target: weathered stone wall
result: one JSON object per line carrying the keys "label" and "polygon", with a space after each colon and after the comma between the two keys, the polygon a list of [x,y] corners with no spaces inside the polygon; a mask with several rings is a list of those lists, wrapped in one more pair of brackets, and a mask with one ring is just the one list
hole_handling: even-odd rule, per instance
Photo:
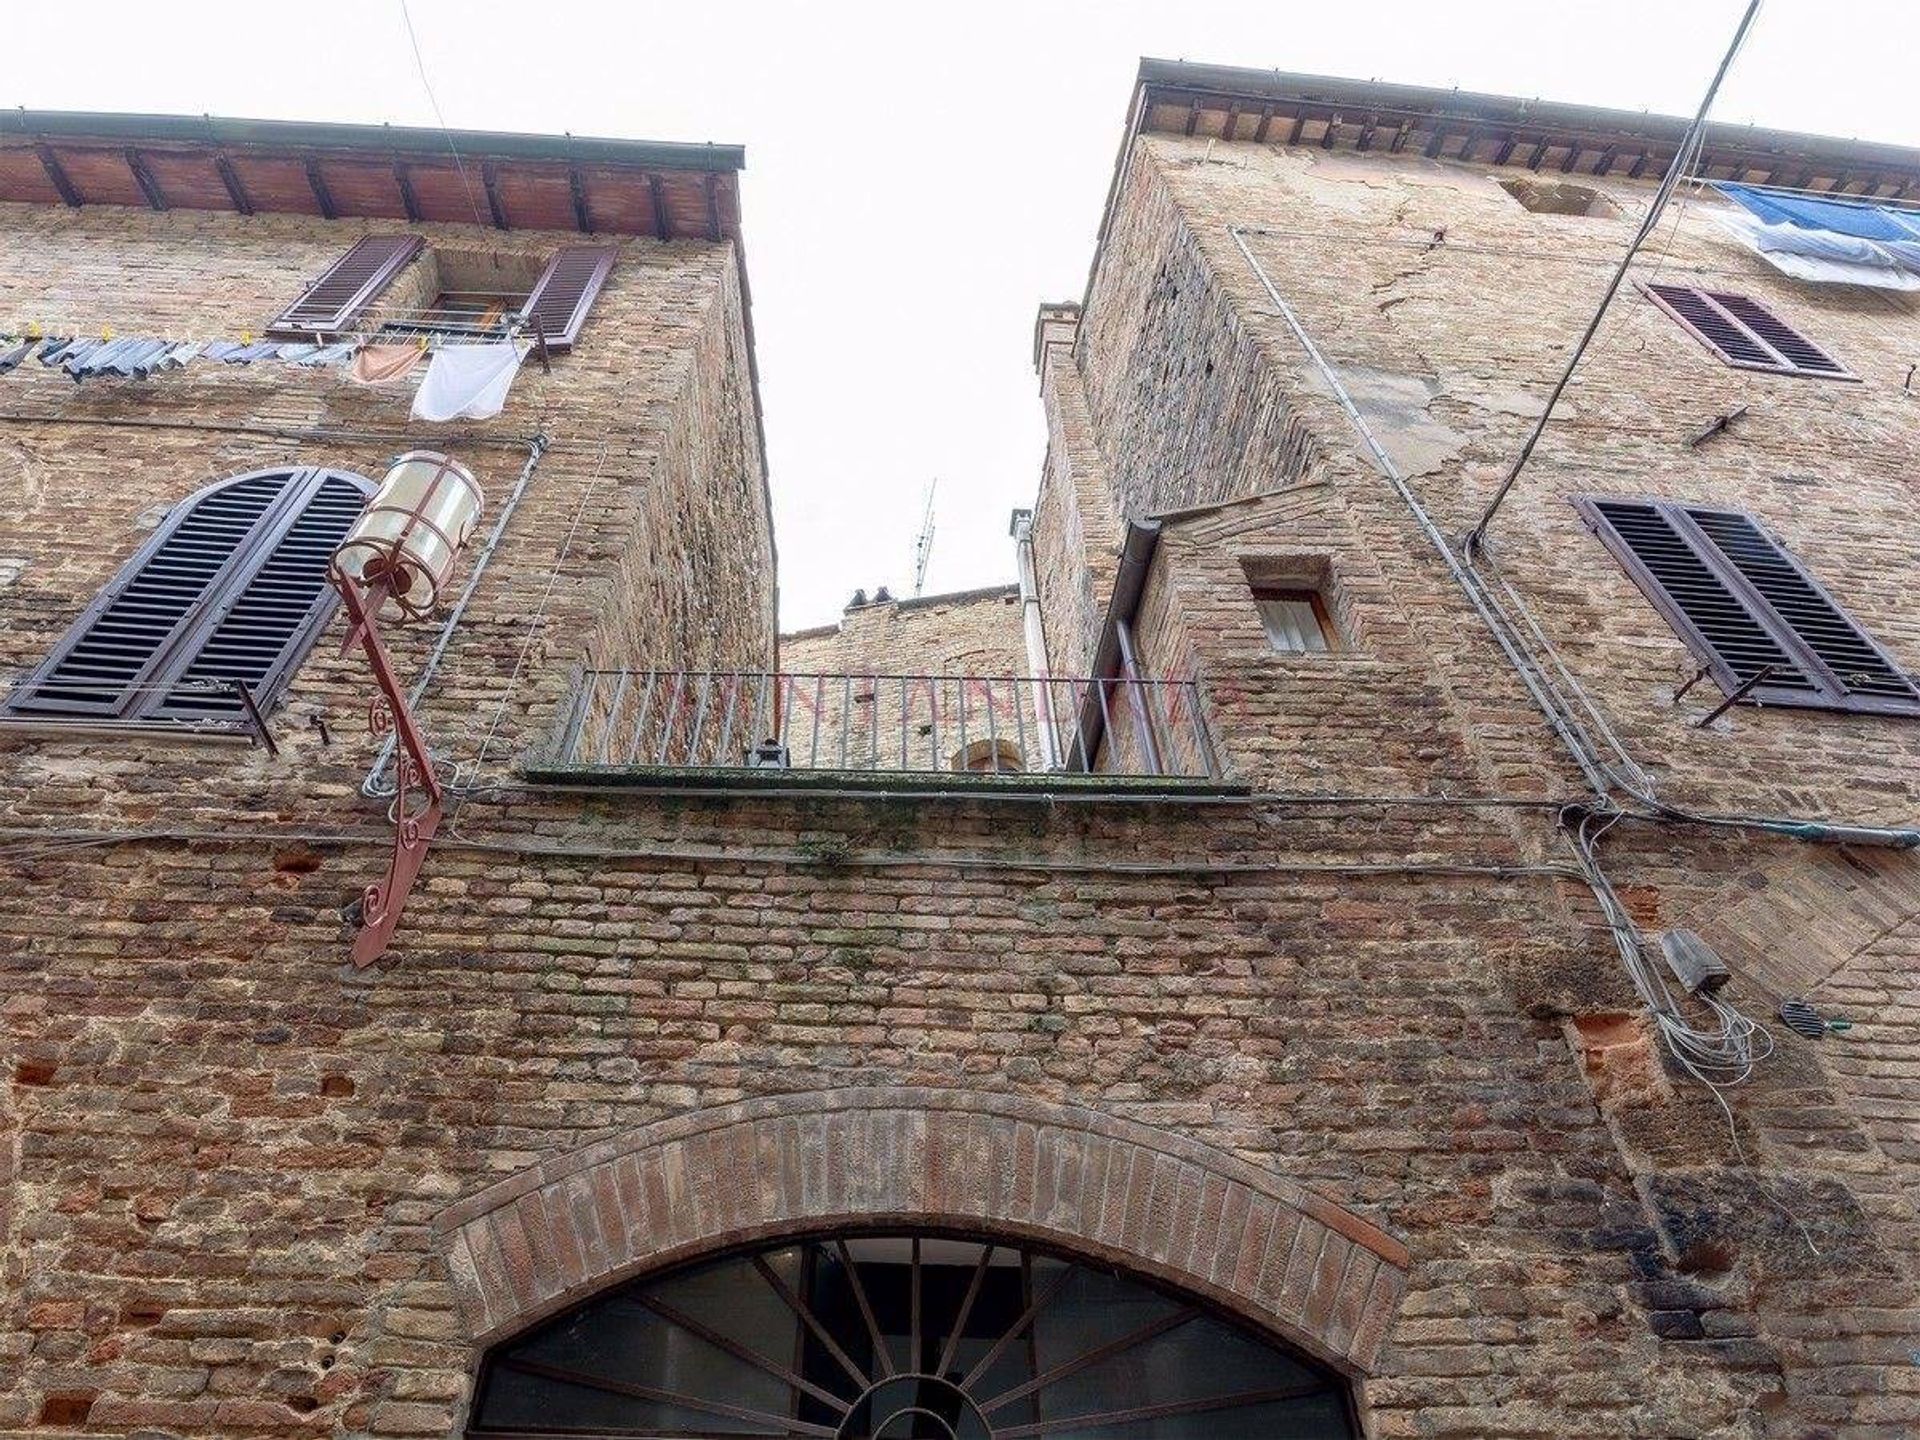
{"label": "weathered stone wall", "polygon": [[[1533,214],[1471,167],[1152,136],[1137,142],[1112,215],[1074,354],[1116,508],[1170,510],[1135,627],[1153,665],[1201,678],[1228,773],[1349,811],[1356,841],[1390,794],[1418,807],[1478,795],[1487,823],[1542,862],[1566,856],[1553,801],[1583,798],[1582,779],[1234,243],[1237,226],[1330,363],[1443,534],[1458,539],[1504,472],[1646,202],[1651,185],[1598,181],[1623,212],[1615,219]],[[1628,819],[1601,843],[1602,860],[1639,926],[1701,930],[1735,970],[1729,997],[1775,1029],[1777,1049],[1730,1099],[1734,1129],[1705,1090],[1660,1057],[1616,956],[1539,955],[1509,972],[1501,1003],[1557,1023],[1638,1198],[1615,1218],[1641,1238],[1612,1317],[1648,1323],[1663,1357],[1688,1357],[1751,1400],[1718,1413],[1694,1379],[1620,1373],[1608,1383],[1617,1427],[1743,1434],[1902,1435],[1920,1419],[1904,1375],[1916,1330],[1915,1104],[1902,989],[1912,980],[1905,933],[1920,907],[1920,874],[1907,856]],[[1864,377],[1855,385],[1731,371],[1635,292],[1625,292],[1493,534],[1490,560],[1669,804],[1707,813],[1763,813],[1894,825],[1913,819],[1915,721],[1782,709],[1742,709],[1704,729],[1692,724],[1720,699],[1709,684],[1673,699],[1694,668],[1682,645],[1573,513],[1572,493],[1649,494],[1749,508],[1901,659],[1920,653],[1900,590],[1915,560],[1909,487],[1920,431],[1903,385],[1916,315],[1905,301],[1792,286],[1725,237],[1698,200],[1665,225],[1641,272],[1752,293]],[[1371,1396],[1378,1434],[1572,1434],[1596,1422],[1577,1379],[1515,1411],[1509,1357],[1489,1337],[1489,1288],[1423,1295],[1417,1262],[1412,1294]],[[1340,632],[1330,655],[1272,654],[1248,591],[1255,572],[1318,584]],[[1854,1030],[1809,1042],[1772,1019],[1780,998],[1804,994],[1855,1023]],[[1509,1320],[1549,1302],[1547,1271],[1509,1253],[1526,1283],[1499,1314]],[[1690,445],[1710,420],[1745,405],[1729,433]],[[1517,935],[1542,917],[1514,911]]]}
{"label": "weathered stone wall", "polygon": [[[482,538],[513,490],[536,432],[549,441],[424,703],[425,726],[442,752],[500,773],[553,730],[579,664],[764,667],[773,652],[773,549],[746,358],[742,296],[729,247],[627,241],[577,348],[546,373],[529,360],[496,420],[434,427],[408,421],[412,387],[357,388],[341,374],[266,362],[243,367],[198,363],[142,381],[72,381],[33,362],[0,379],[0,498],[11,520],[6,551],[26,561],[0,593],[0,669],[9,679],[33,666],[172,504],[219,477],[272,464],[333,464],[377,479],[394,453],[423,445],[443,447],[473,468],[489,498]],[[280,216],[160,215],[96,206],[76,213],[7,206],[8,243],[0,251],[0,324],[212,338],[256,331],[361,232],[354,226]],[[192,803],[221,814],[258,808],[258,794],[284,786],[283,814],[306,809],[314,782],[331,796],[366,758],[358,731],[369,685],[359,658],[340,659],[324,636],[298,674],[273,724],[284,758],[210,753],[207,743],[147,738],[114,743],[116,784],[86,803],[151,820],[185,772],[209,770]],[[57,735],[11,741],[0,731],[14,814],[75,809],[62,779],[83,747]],[[430,245],[539,258],[568,237],[427,226]],[[433,627],[420,624],[389,634],[403,678],[424,661]],[[461,586],[482,551],[477,538],[454,581]]]}
{"label": "weathered stone wall", "polygon": [[[554,438],[431,691],[425,723],[466,780],[384,964],[353,972],[345,907],[385,863],[384,808],[356,794],[374,747],[355,724],[366,680],[322,640],[275,720],[282,758],[193,740],[1,738],[0,1429],[50,1435],[449,1435],[463,1423],[486,1322],[476,1291],[527,1282],[530,1307],[739,1231],[747,1199],[785,1193],[746,1153],[700,1151],[658,1237],[596,1190],[530,1235],[525,1275],[481,1270],[460,1229],[496,1182],[571,1207],[567,1178],[629,1154],[625,1132],[748,1100],[796,1127],[826,1090],[939,1091],[983,1119],[975,1164],[1034,1154],[1044,1106],[1081,1108],[1257,1170],[1266,1190],[1404,1242],[1407,1289],[1385,1333],[1345,1349],[1370,1436],[1890,1436],[1914,1428],[1915,1225],[1914,861],[1895,853],[1631,818],[1608,830],[1599,854],[1639,926],[1701,929],[1736,971],[1729,996],[1756,1015],[1801,992],[1857,1023],[1816,1042],[1784,1032],[1731,1111],[1661,1059],[1596,903],[1556,824],[1581,779],[1245,266],[1228,224],[1296,232],[1250,239],[1450,536],[1471,521],[1630,222],[1531,215],[1473,171],[1152,138],[1135,148],[1079,339],[1047,346],[1050,449],[1036,536],[1055,671],[1090,644],[1126,515],[1167,514],[1135,623],[1144,666],[1200,680],[1223,763],[1252,799],[574,794],[517,783],[511,767],[549,734],[575,664],[762,668],[771,656],[770,580],[732,256],[719,247],[630,243],[575,355],[521,379],[507,415],[445,439],[502,499],[536,426]],[[1576,485],[1738,501],[1758,510],[1901,656],[1916,620],[1899,609],[1912,426],[1899,388],[1900,314],[1787,291],[1687,217],[1660,264],[1727,268],[1869,378],[1861,387],[1736,375],[1631,298],[1494,534],[1494,555],[1664,792],[1694,805],[1903,820],[1912,808],[1909,722],[1768,710],[1692,729],[1711,697],[1671,702],[1679,647],[1563,503]],[[0,590],[0,659],[28,666],[136,543],[136,517],[241,467],[315,457],[367,471],[410,442],[403,397],[257,367],[84,388],[36,370],[1,380],[0,463],[18,579]],[[38,284],[147,324],[255,325],[346,242],[323,222],[19,209],[0,257],[8,314]],[[1209,1297],[1300,1308],[1284,1333],[1327,1339],[1346,1272],[1301,1278],[1268,1257],[1284,1216],[1155,1185],[1159,1162],[1102,1185],[1133,1231],[1141,1271],[1174,1279],[1179,1216],[1210,1244]],[[1024,670],[1018,605],[1001,592],[854,610],[839,629],[784,640],[786,671]],[[1342,643],[1327,656],[1272,655],[1246,589],[1255,570],[1323,585]],[[1696,451],[1685,440],[1730,401],[1750,417]],[[1028,1223],[982,1199],[982,1228]],[[431,637],[395,637],[409,674]]]}

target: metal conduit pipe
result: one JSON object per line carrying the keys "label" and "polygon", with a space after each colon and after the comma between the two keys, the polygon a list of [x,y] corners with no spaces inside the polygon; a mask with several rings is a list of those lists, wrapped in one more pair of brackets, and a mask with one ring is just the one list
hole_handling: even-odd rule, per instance
{"label": "metal conduit pipe", "polygon": [[1411,512],[1422,531],[1516,670],[1529,694],[1574,759],[1595,795],[1605,800],[1611,792],[1608,775],[1575,732],[1573,723],[1559,711],[1540,678],[1498,615],[1475,575],[1467,570],[1363,417],[1336,369],[1325,358],[1248,244],[1240,227],[1230,226],[1227,231],[1279,314],[1331,390],[1374,461]]}
{"label": "metal conduit pipe", "polygon": [[1041,768],[1050,772],[1059,768],[1058,739],[1047,680],[1050,674],[1038,591],[1032,532],[1033,512],[1029,509],[1015,509],[1012,513],[1011,532],[1016,542],[1017,568],[1027,662],[1039,740]]}
{"label": "metal conduit pipe", "polygon": [[[507,526],[519,506],[533,474],[551,441],[544,432],[536,434],[528,444],[528,454],[510,493],[472,566],[467,582],[442,625],[421,672],[408,693],[408,705],[417,707],[421,702]],[[389,733],[361,786],[362,793],[371,798],[391,798],[398,788],[385,781],[385,773],[393,760],[396,735]]]}

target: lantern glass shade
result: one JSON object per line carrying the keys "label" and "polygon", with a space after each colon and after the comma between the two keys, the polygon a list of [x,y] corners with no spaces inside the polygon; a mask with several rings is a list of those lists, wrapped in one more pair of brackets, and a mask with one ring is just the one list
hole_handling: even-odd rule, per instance
{"label": "lantern glass shade", "polygon": [[333,559],[334,574],[363,588],[390,596],[406,618],[422,618],[434,610],[456,560],[480,519],[484,497],[469,470],[441,453],[416,450],[396,459],[352,530],[336,550]]}

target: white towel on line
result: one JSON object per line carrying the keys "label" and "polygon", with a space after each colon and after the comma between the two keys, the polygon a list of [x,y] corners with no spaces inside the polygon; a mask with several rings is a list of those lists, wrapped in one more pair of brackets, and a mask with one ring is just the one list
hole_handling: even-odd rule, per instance
{"label": "white towel on line", "polygon": [[510,340],[489,343],[444,345],[432,352],[427,370],[412,401],[411,418],[424,421],[443,422],[458,418],[485,419],[499,414],[528,347]]}

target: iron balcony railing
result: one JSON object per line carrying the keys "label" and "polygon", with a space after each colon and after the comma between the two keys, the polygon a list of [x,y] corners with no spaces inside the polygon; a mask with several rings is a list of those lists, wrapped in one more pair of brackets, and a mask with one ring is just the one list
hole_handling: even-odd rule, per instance
{"label": "iron balcony railing", "polygon": [[552,758],[559,768],[775,770],[931,775],[1071,774],[1211,780],[1220,774],[1194,680],[1111,678],[638,670],[584,671]]}

